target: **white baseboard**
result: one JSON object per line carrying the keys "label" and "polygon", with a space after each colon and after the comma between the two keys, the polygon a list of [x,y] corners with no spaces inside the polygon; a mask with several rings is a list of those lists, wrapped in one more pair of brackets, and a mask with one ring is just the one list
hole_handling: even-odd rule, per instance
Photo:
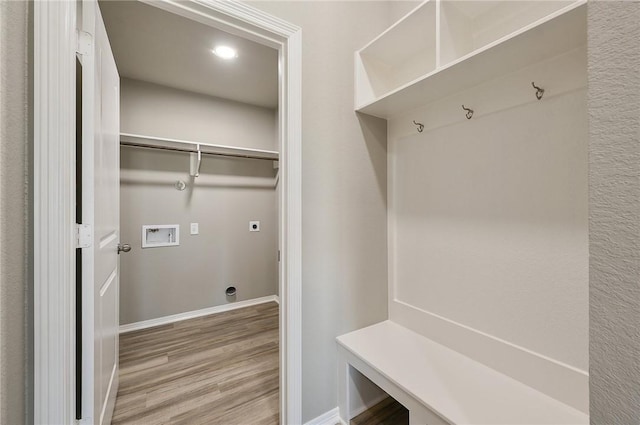
{"label": "white baseboard", "polygon": [[337,424],[346,425],[344,421],[339,417],[339,411],[337,407],[305,423],[304,425],[335,425]]}
{"label": "white baseboard", "polygon": [[275,295],[235,302],[228,304],[201,309],[162,317],[123,325],[120,325],[119,330],[120,334],[181,321],[242,308],[269,302],[275,302],[279,304],[279,297]]}

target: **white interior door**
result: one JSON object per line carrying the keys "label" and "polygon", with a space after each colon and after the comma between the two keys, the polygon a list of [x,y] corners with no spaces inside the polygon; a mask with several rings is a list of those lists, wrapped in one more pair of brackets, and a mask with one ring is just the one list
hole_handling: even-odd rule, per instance
{"label": "white interior door", "polygon": [[92,245],[82,250],[82,418],[84,423],[99,424],[110,424],[118,386],[119,267],[118,255],[119,235],[119,77],[97,2],[93,0],[82,0],[82,11],[81,57],[82,67],[82,222],[92,227]]}

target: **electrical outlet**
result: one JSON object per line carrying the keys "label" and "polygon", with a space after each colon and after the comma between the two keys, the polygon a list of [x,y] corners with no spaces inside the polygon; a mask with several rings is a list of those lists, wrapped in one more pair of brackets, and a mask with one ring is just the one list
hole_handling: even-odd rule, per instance
{"label": "electrical outlet", "polygon": [[190,226],[190,234],[193,235],[198,235],[199,233],[199,223],[191,223]]}
{"label": "electrical outlet", "polygon": [[252,232],[259,232],[260,230],[260,221],[250,221],[249,224],[249,230]]}

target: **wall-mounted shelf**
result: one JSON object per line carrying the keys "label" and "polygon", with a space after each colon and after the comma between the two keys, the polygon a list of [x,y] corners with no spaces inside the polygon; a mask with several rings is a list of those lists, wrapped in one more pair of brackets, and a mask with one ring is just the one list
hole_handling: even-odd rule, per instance
{"label": "wall-mounted shelf", "polygon": [[480,1],[427,0],[355,54],[356,80],[356,111],[383,118],[387,118],[459,92],[508,73],[582,46],[586,44],[586,0],[568,1]]}
{"label": "wall-mounted shelf", "polygon": [[271,160],[278,160],[280,154],[276,151],[236,147],[223,145],[202,143],[182,140],[132,134],[124,133],[120,133],[120,142],[122,146],[136,147],[195,153],[199,152],[204,155],[212,155],[243,158]]}

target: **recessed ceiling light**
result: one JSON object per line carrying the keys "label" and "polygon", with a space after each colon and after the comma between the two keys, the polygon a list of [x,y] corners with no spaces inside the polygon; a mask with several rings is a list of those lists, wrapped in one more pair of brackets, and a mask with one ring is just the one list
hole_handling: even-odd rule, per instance
{"label": "recessed ceiling light", "polygon": [[236,58],[238,55],[236,50],[228,46],[220,45],[221,46],[216,46],[212,51],[215,55],[223,59],[227,60]]}

